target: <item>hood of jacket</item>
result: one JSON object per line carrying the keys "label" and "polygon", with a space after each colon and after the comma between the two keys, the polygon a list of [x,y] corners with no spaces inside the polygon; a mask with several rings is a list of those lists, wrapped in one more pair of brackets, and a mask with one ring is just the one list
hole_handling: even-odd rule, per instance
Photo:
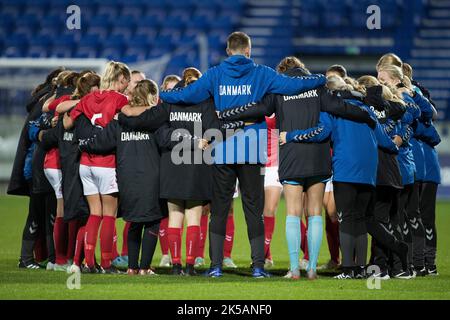
{"label": "hood of jacket", "polygon": [[220,67],[225,74],[233,78],[238,78],[249,73],[253,69],[257,66],[256,65],[253,60],[246,57],[242,55],[233,55],[228,58],[221,63]]}

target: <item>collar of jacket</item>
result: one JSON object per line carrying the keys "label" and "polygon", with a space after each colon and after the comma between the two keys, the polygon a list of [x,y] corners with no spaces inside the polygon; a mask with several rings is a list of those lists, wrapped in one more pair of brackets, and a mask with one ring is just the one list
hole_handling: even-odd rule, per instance
{"label": "collar of jacket", "polygon": [[256,65],[252,59],[248,58],[243,55],[232,55],[223,61],[220,66],[224,73],[233,78],[238,78],[250,72]]}

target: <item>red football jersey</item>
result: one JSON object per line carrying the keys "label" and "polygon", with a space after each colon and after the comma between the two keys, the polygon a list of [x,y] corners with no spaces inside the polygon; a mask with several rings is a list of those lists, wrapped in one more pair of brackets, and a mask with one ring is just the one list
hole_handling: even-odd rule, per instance
{"label": "red football jersey", "polygon": [[[126,96],[118,92],[110,90],[99,90],[91,93],[82,98],[75,108],[71,111],[70,116],[74,122],[80,114],[84,114],[89,120],[90,118],[92,124],[105,128],[107,125],[122,108],[124,106],[128,104],[128,100]],[[102,167],[115,168],[115,155],[93,155],[83,152],[79,163],[87,166]]]}
{"label": "red football jersey", "polygon": [[279,139],[276,128],[276,119],[274,114],[270,117],[265,117],[266,122],[267,126],[268,148],[267,147],[268,155],[268,160],[266,164],[266,167],[277,167],[278,165],[278,139]]}

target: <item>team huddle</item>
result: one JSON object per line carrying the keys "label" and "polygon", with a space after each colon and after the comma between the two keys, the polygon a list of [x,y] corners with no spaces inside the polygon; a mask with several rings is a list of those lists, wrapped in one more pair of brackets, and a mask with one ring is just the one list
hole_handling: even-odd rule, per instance
{"label": "team huddle", "polygon": [[[130,275],[156,275],[152,260],[159,239],[162,255],[160,267],[171,267],[171,274],[193,276],[204,263],[205,241],[209,238],[210,268],[203,274],[208,277],[222,277],[224,268],[237,268],[231,257],[234,236],[233,199],[241,195],[251,250],[252,277],[269,278],[274,263],[270,249],[279,201],[283,192],[286,205],[285,234],[289,258],[289,269],[284,278],[299,279],[303,268],[308,279],[316,279],[318,268],[337,270],[336,279],[361,279],[371,276],[385,280],[392,278],[409,279],[419,276],[437,275],[435,214],[437,188],[440,183],[440,170],[436,149],[441,139],[432,122],[437,113],[428,90],[413,79],[413,68],[392,53],[382,56],[376,66],[377,77],[366,75],[355,79],[348,76],[345,67],[336,64],[327,69],[326,75],[312,74],[297,57],[285,57],[275,70],[251,61],[251,40],[244,32],[233,32],[227,39],[227,59],[203,74],[194,67],[186,68],[181,76],[167,75],[160,87],[140,71],[132,71],[123,63],[110,61],[101,76],[90,70],[78,72],[60,68],[51,72],[45,81],[33,91],[27,107],[28,115],[20,139],[8,193],[30,196],[28,217],[23,232],[19,268],[92,273],[126,273]],[[326,265],[317,266],[323,236],[323,207],[330,260]],[[117,250],[116,218],[125,220],[122,251]],[[186,225],[185,264],[182,260],[182,237]],[[376,273],[367,273],[367,265],[377,265]],[[100,262],[95,255],[98,239],[100,243]],[[368,262],[368,234],[372,239]]]}

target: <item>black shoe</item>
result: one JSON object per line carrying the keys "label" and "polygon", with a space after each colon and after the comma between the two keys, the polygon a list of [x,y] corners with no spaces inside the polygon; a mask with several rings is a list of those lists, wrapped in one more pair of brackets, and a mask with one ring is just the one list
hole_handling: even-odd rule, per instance
{"label": "black shoe", "polygon": [[439,275],[437,269],[436,265],[432,265],[434,266],[429,266],[425,269],[427,269],[427,275],[433,276],[437,276]]}
{"label": "black shoe", "polygon": [[118,269],[112,265],[108,268],[104,268],[104,270],[102,267],[102,272],[100,273],[107,274],[122,274],[122,272]]}
{"label": "black shoe", "polygon": [[27,269],[36,270],[40,269],[40,267],[34,260],[27,263],[26,263],[21,259],[19,259],[18,267],[22,269]]}
{"label": "black shoe", "polygon": [[335,279],[344,280],[355,279],[354,272],[351,268],[347,267],[343,267],[343,272],[340,274],[333,277]]}
{"label": "black shoe", "polygon": [[391,277],[398,279],[403,279],[408,280],[413,278],[413,276],[408,268],[406,271],[401,270],[399,271],[393,271],[391,275]]}
{"label": "black shoe", "polygon": [[359,267],[355,267],[354,272],[354,278],[357,279],[366,279],[367,277],[367,273],[365,267],[357,266]]}
{"label": "black shoe", "polygon": [[377,273],[375,273],[372,275],[370,275],[374,277],[372,278],[383,280],[389,280],[390,278],[390,277],[389,273],[385,270],[382,271]]}
{"label": "black shoe", "polygon": [[95,267],[97,266],[91,267],[90,267],[85,264],[84,263],[81,267],[81,272],[84,273],[95,274],[102,273]]}
{"label": "black shoe", "polygon": [[173,264],[172,271],[172,275],[184,275],[183,268],[182,270],[182,265],[180,264]]}
{"label": "black shoe", "polygon": [[414,272],[417,278],[418,277],[423,277],[427,275],[428,275],[427,269],[425,267],[421,266],[422,267],[414,267]]}
{"label": "black shoe", "polygon": [[197,274],[194,268],[194,265],[190,264],[186,264],[185,273],[186,276],[197,276]]}

